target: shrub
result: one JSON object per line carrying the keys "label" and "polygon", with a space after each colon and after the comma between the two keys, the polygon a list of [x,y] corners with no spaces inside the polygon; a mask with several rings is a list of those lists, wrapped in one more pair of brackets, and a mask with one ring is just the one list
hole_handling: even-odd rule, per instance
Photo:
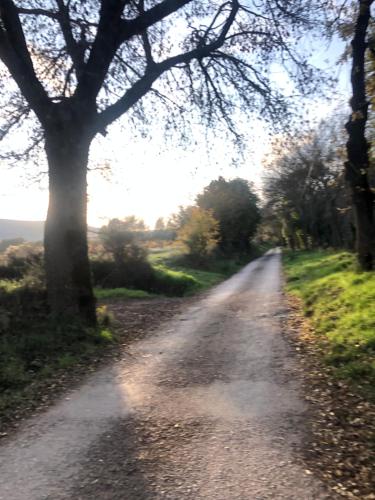
{"label": "shrub", "polygon": [[116,262],[108,259],[104,260],[95,260],[91,263],[94,285],[105,288],[115,288],[122,287],[137,288],[149,290],[153,281],[153,270],[146,257],[146,252],[141,248],[135,245],[127,246],[127,253],[126,260],[120,262]]}
{"label": "shrub", "polygon": [[210,211],[201,209],[197,207],[192,207],[189,217],[178,233],[178,239],[187,247],[191,260],[198,263],[205,260],[210,256],[217,246],[219,239],[219,224]]}
{"label": "shrub", "polygon": [[101,228],[99,235],[103,245],[104,249],[111,258],[94,260],[92,263],[92,269],[95,285],[107,288],[114,288],[123,287],[149,289],[153,278],[153,270],[147,259],[147,250],[136,243],[136,234],[144,231],[144,223],[133,216],[131,216],[121,221],[117,219],[111,220],[107,226]]}
{"label": "shrub", "polygon": [[20,279],[24,280],[26,284],[34,286],[44,286],[45,277],[43,262],[43,250],[41,244],[31,243],[25,243],[15,246],[9,246],[2,256],[0,264],[0,279],[20,280]]}
{"label": "shrub", "polygon": [[159,266],[154,269],[154,273],[152,285],[150,291],[153,292],[173,296],[183,296],[197,288],[199,283],[191,276],[181,271],[175,271]]}

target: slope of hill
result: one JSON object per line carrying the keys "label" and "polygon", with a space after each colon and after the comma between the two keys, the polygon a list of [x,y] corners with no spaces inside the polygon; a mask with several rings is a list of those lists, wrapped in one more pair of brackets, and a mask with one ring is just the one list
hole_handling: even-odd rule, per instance
{"label": "slope of hill", "polygon": [[[4,219],[0,219],[0,241],[5,239],[22,238],[27,241],[42,241],[44,232],[44,221],[27,221]],[[88,235],[89,239],[93,239],[97,238],[98,228],[88,226]]]}

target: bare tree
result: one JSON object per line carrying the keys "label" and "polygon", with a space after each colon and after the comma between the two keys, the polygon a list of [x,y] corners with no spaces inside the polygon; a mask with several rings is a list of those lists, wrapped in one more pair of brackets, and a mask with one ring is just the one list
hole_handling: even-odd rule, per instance
{"label": "bare tree", "polygon": [[264,181],[265,209],[269,222],[271,213],[278,221],[285,242],[291,249],[315,247],[353,248],[352,222],[350,202],[342,168],[345,156],[345,146],[346,134],[343,126],[344,116],[337,109],[334,115],[319,123],[317,127],[298,140],[291,137],[287,141],[276,144],[266,166]]}
{"label": "bare tree", "polygon": [[311,81],[310,67],[294,50],[306,30],[312,27],[311,16],[316,15],[315,6],[306,0],[246,0],[242,4],[237,0],[160,0],[0,0],[0,57],[6,69],[2,83],[1,99],[8,98],[1,133],[3,137],[28,118],[34,121],[31,141],[25,153],[29,154],[43,140],[48,162],[50,199],[45,231],[45,256],[48,298],[52,313],[75,315],[90,323],[95,323],[95,301],[91,285],[86,232],[86,178],[90,145],[97,133],[105,135],[108,126],[124,114],[133,112],[149,114],[153,101],[142,99],[146,96],[157,98],[179,116],[185,118],[188,110],[196,106],[210,125],[223,120],[234,133],[233,115],[240,106],[259,112],[267,119],[279,119],[287,115],[286,102],[274,88],[268,74],[272,61],[277,60],[299,85]]}

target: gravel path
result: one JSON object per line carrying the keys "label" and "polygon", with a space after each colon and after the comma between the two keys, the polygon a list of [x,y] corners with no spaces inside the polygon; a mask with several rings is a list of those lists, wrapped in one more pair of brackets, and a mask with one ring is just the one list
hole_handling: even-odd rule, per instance
{"label": "gravel path", "polygon": [[306,467],[300,457],[305,431],[304,422],[307,410],[302,398],[292,354],[280,333],[280,317],[283,313],[280,289],[280,255],[275,251],[251,263],[238,274],[214,289],[208,297],[197,301],[181,315],[166,323],[150,338],[132,344],[121,361],[98,372],[79,388],[66,396],[42,416],[28,422],[22,431],[0,449],[0,500],[116,499],[122,500],[151,499],[248,500],[267,499],[335,499],[334,494],[327,491]]}

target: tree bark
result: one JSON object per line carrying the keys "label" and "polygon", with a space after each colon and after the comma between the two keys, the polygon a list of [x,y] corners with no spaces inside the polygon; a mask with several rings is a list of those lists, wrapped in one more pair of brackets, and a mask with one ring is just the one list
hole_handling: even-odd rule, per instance
{"label": "tree bark", "polygon": [[352,69],[351,73],[352,95],[351,103],[352,113],[346,126],[349,137],[347,143],[347,153],[348,159],[345,165],[346,179],[350,187],[356,228],[356,249],[360,266],[364,270],[373,270],[375,265],[375,238],[374,215],[374,194],[371,189],[368,178],[369,160],[369,145],[365,135],[365,130],[368,113],[368,103],[366,98],[365,79],[365,53],[367,48],[366,37],[370,14],[370,7],[373,2],[372,0],[359,1],[359,12],[355,27],[355,33],[352,42]]}
{"label": "tree bark", "polygon": [[87,172],[88,158],[91,139],[78,124],[66,119],[52,123],[46,134],[46,150],[49,168],[49,204],[45,229],[45,259],[48,301],[52,315],[59,318],[80,318],[85,324],[92,325],[96,324],[95,298],[93,292],[88,254],[87,231]]}

